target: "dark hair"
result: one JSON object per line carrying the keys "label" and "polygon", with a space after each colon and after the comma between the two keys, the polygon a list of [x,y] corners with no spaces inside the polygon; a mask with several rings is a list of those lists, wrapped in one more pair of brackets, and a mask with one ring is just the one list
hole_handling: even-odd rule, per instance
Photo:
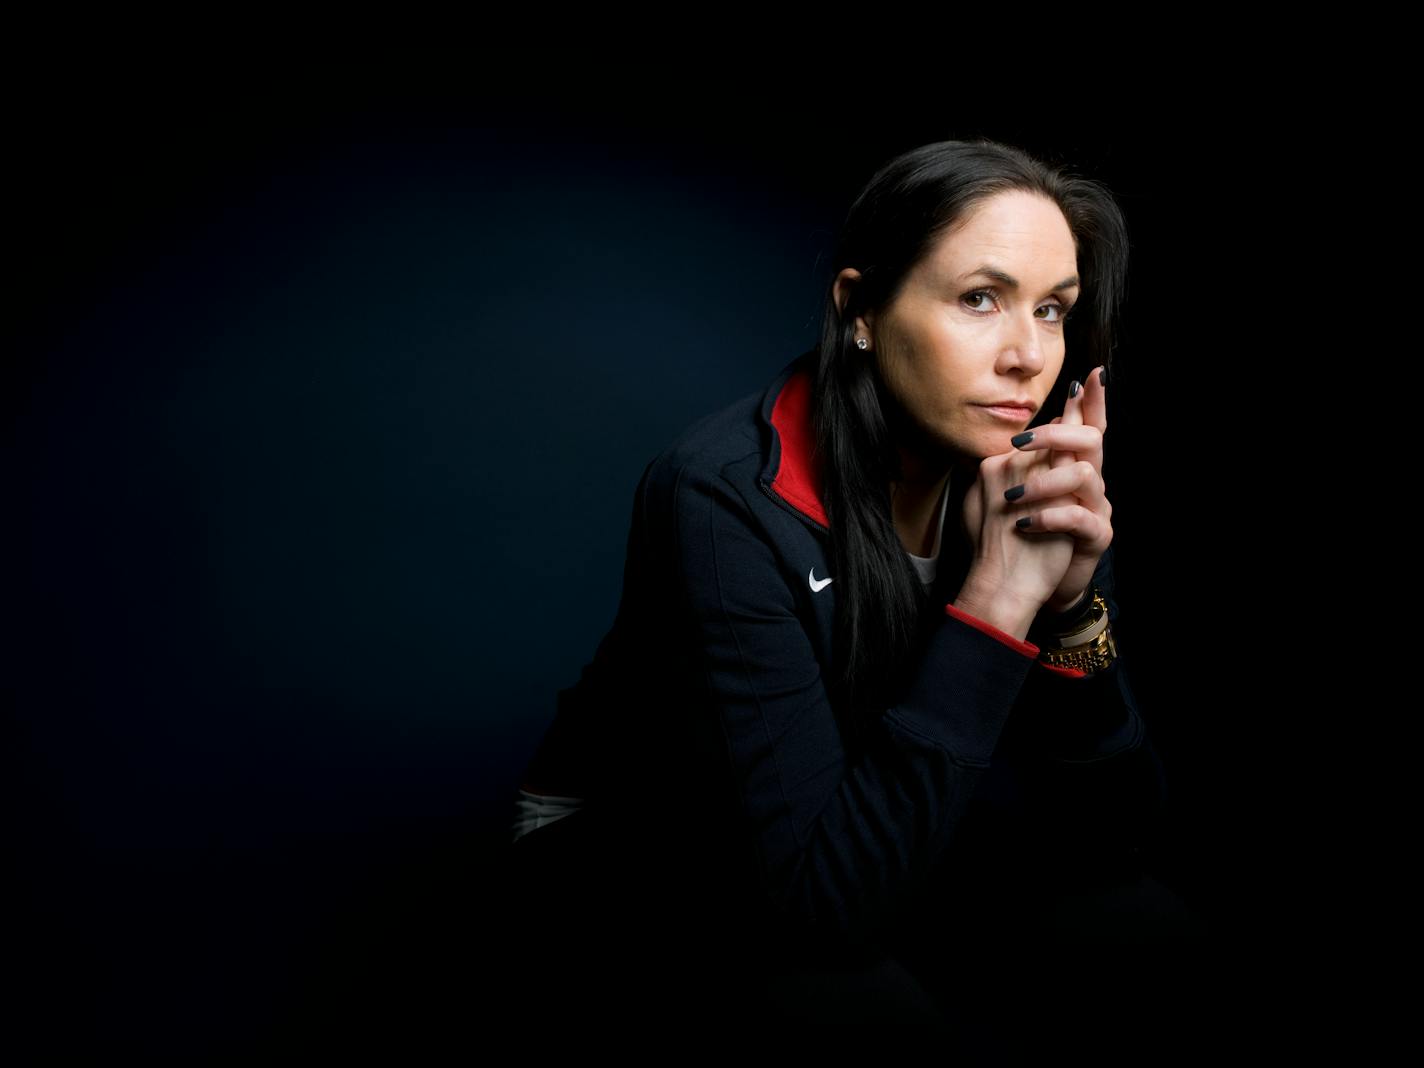
{"label": "dark hair", "polygon": [[[982,200],[1009,189],[1041,194],[1059,206],[1073,235],[1082,289],[1073,313],[1064,323],[1066,354],[1054,395],[1099,364],[1110,367],[1115,324],[1125,288],[1128,241],[1124,216],[1105,186],[1004,144],[984,139],[927,143],[883,164],[851,205],[835,249],[817,353],[813,408],[825,503],[830,524],[831,570],[837,577],[836,678],[828,680],[850,712],[845,725],[852,727],[897,700],[924,635],[926,596],[893,524],[889,484],[902,476],[895,440],[897,414],[887,398],[874,360],[855,345],[855,317],[892,303],[912,269],[931,252],[942,234],[965,218]],[[862,276],[850,290],[843,310],[836,307],[834,279],[849,266]]]}

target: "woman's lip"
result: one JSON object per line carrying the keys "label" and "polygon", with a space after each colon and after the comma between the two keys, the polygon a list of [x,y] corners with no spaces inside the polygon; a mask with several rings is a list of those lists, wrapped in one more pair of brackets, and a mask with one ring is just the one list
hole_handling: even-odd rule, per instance
{"label": "woman's lip", "polygon": [[1017,422],[1023,422],[1030,418],[1032,411],[1024,407],[1011,407],[999,406],[977,405],[1003,418]]}

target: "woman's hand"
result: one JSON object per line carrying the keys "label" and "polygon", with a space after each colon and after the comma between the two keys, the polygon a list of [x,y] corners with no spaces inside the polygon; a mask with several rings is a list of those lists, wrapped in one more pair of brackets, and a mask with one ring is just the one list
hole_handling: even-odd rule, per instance
{"label": "woman's hand", "polygon": [[1032,517],[1031,525],[1022,532],[1029,537],[1061,533],[1072,534],[1073,552],[1062,579],[1044,604],[1046,611],[1063,612],[1075,607],[1087,592],[1098,562],[1112,541],[1111,510],[1102,477],[1103,441],[1107,426],[1105,390],[1100,367],[1091,372],[1075,397],[1068,398],[1063,415],[1033,430],[1033,440],[1018,448],[1025,452],[1047,452],[1050,464],[1035,466],[1024,482],[1024,494],[1017,499],[1018,511]]}
{"label": "woman's hand", "polygon": [[[1075,551],[1073,534],[1044,532],[1027,538],[1015,525],[1028,511],[1008,496],[1013,487],[1035,484],[1052,476],[1050,451],[1012,449],[980,459],[962,501],[962,530],[972,551],[970,566],[954,605],[1010,634],[1022,639],[1045,603],[1058,590]],[[1035,497],[1036,508],[1045,502]]]}

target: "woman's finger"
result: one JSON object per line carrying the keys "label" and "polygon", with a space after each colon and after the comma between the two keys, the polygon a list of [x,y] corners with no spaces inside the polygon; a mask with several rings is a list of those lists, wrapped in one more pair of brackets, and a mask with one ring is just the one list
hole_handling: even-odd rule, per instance
{"label": "woman's finger", "polygon": [[[1077,453],[1086,457],[1089,453],[1101,452],[1103,435],[1098,428],[1090,424],[1069,423],[1066,419],[1062,422],[1051,422],[1015,436],[1010,442],[1020,452],[1043,451],[1064,451]],[[1075,405],[1075,401],[1070,399],[1068,406]]]}
{"label": "woman's finger", "polygon": [[1083,384],[1081,412],[1084,425],[1094,425],[1105,435],[1107,427],[1106,392],[1106,369],[1102,364],[1090,371]]}
{"label": "woman's finger", "polygon": [[1101,553],[1111,542],[1113,534],[1110,522],[1105,516],[1097,514],[1080,504],[1063,504],[1028,513],[1016,519],[1015,528],[1026,535],[1067,533],[1083,545],[1086,551]]}
{"label": "woman's finger", "polygon": [[1098,469],[1087,460],[1070,460],[1067,464],[1051,467],[1040,466],[1033,469],[1020,484],[1010,487],[1004,494],[1006,500],[1027,506],[1042,505],[1057,498],[1076,499],[1098,514],[1110,510],[1106,500],[1105,483]]}
{"label": "woman's finger", "polygon": [[[1069,386],[1069,396],[1065,403],[1064,412],[1058,425],[1068,427],[1083,425],[1082,410],[1083,391],[1080,384],[1075,380]],[[1065,450],[1054,450],[1051,455],[1051,467],[1059,468],[1076,463],[1077,457],[1075,453]]]}

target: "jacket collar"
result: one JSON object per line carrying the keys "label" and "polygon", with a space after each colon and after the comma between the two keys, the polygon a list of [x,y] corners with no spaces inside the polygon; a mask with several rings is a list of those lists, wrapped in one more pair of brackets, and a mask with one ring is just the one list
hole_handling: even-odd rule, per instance
{"label": "jacket collar", "polygon": [[[829,522],[822,494],[822,467],[815,453],[812,392],[816,355],[814,347],[785,366],[763,393],[759,411],[766,447],[761,479],[765,490],[823,533],[829,533]],[[940,601],[951,600],[964,582],[971,560],[969,543],[958,533],[959,503],[956,497],[942,507],[938,562],[932,596]]]}
{"label": "jacket collar", "polygon": [[828,531],[829,521],[822,494],[821,466],[815,451],[812,386],[816,352],[814,347],[787,364],[763,393],[760,415],[769,446],[761,477],[766,486],[800,515]]}

